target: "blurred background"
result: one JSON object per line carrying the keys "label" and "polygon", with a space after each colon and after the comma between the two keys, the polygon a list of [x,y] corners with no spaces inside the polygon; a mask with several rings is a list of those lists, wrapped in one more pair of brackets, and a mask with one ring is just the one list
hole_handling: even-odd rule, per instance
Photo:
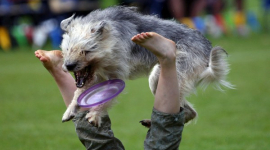
{"label": "blurred background", "polygon": [[[79,16],[83,16],[96,9],[109,7],[116,5],[135,6],[144,14],[153,14],[165,19],[173,19],[201,32],[212,42],[213,46],[221,46],[229,53],[228,60],[231,65],[231,71],[227,78],[237,88],[233,90],[226,89],[222,92],[216,90],[210,86],[205,90],[199,88],[196,93],[186,98],[195,105],[199,115],[197,121],[186,126],[184,130],[182,142],[179,148],[189,150],[206,149],[225,150],[229,149],[262,150],[268,150],[270,146],[270,116],[270,82],[269,78],[270,70],[270,0],[0,0],[0,149],[6,150],[31,149],[47,150],[54,149],[85,149],[78,140],[72,122],[61,124],[62,115],[66,109],[54,80],[34,55],[34,51],[38,49],[58,49],[62,39],[62,32],[59,26],[61,21],[75,13]],[[149,90],[147,76],[136,80],[126,82],[126,89],[118,98],[118,103],[109,111],[112,122],[112,127],[116,136],[121,140],[127,149],[143,149],[143,143],[147,130],[138,123],[141,119],[150,118],[153,105],[153,96]]]}
{"label": "blurred background", "polygon": [[[269,0],[262,0],[250,3],[245,0],[0,0],[0,35],[1,33],[0,46],[1,49],[7,51],[15,47],[29,45],[35,49],[37,48],[41,48],[49,41],[53,48],[59,48],[62,32],[59,26],[60,22],[74,13],[78,16],[84,16],[94,9],[103,8],[115,5],[135,6],[139,7],[139,11],[145,14],[153,14],[165,19],[175,19],[175,20],[185,24],[192,28],[196,28],[204,34],[217,38],[224,35],[227,36],[233,35],[248,36],[253,33],[257,33],[267,31],[268,33],[270,4]],[[251,4],[256,4],[256,6],[252,6]]]}

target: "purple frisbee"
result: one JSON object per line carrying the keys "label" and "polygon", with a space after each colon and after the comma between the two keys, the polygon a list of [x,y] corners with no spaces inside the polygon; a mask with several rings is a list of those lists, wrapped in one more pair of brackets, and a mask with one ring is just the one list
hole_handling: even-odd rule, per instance
{"label": "purple frisbee", "polygon": [[111,80],[105,81],[95,85],[91,87],[85,91],[78,97],[77,102],[80,107],[92,107],[106,102],[114,98],[122,92],[125,87],[125,83],[123,80],[117,79],[113,79]]}

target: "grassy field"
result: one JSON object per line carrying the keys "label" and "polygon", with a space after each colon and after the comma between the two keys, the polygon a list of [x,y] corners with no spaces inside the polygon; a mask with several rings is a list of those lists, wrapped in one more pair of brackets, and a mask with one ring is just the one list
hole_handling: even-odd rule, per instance
{"label": "grassy field", "polygon": [[[246,38],[234,37],[225,37],[218,39],[211,39],[213,45],[219,45],[224,47],[228,51],[229,55],[228,59],[231,65],[231,72],[228,77],[229,81],[236,85],[236,89],[223,92],[218,91],[210,87],[205,91],[199,89],[196,95],[192,95],[188,99],[196,106],[199,116],[196,124],[191,124],[185,127],[181,145],[181,149],[191,150],[206,149],[224,150],[233,149],[238,150],[242,149],[249,150],[265,150],[269,149],[270,129],[269,111],[270,101],[270,82],[269,78],[270,70],[270,35],[262,34],[250,36]],[[46,71],[34,56],[34,52],[25,48],[7,52],[0,52],[0,130],[0,149],[7,150],[26,150],[37,149],[41,150],[60,149],[83,149],[83,147],[77,138],[72,122],[65,123],[61,123],[61,118],[65,108],[58,90],[51,76]],[[127,81],[127,85],[124,93],[120,95],[118,99],[119,103],[111,109],[110,114],[112,121],[112,127],[116,136],[120,138],[128,150],[136,149],[143,149],[143,143],[147,130],[138,123],[141,119],[150,118],[153,102],[153,98],[148,87],[147,78],[142,78],[132,81]]]}

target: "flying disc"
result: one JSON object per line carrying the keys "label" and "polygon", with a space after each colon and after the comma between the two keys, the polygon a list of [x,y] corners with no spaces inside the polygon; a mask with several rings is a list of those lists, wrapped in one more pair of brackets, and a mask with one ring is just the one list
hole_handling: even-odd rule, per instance
{"label": "flying disc", "polygon": [[78,97],[77,102],[80,107],[92,107],[98,105],[99,105],[113,99],[114,98],[122,92],[125,87],[125,83],[123,80],[117,79],[111,79],[113,80],[108,80],[95,85],[91,87],[85,91]]}

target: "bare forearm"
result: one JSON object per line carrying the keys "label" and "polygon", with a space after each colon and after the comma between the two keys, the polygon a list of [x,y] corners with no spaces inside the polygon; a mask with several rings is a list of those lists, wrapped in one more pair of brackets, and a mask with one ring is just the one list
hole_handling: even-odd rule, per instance
{"label": "bare forearm", "polygon": [[71,102],[74,95],[74,93],[76,89],[75,83],[74,79],[70,73],[66,72],[65,72],[61,70],[56,73],[57,72],[52,73],[50,72],[56,82],[59,89],[63,98],[65,105],[68,106]]}
{"label": "bare forearm", "polygon": [[180,99],[178,82],[177,78],[177,74],[175,65],[170,65],[172,66],[165,67],[161,67],[161,70],[158,85],[156,93],[155,98],[154,108],[162,112],[174,114],[178,113],[180,110]]}

